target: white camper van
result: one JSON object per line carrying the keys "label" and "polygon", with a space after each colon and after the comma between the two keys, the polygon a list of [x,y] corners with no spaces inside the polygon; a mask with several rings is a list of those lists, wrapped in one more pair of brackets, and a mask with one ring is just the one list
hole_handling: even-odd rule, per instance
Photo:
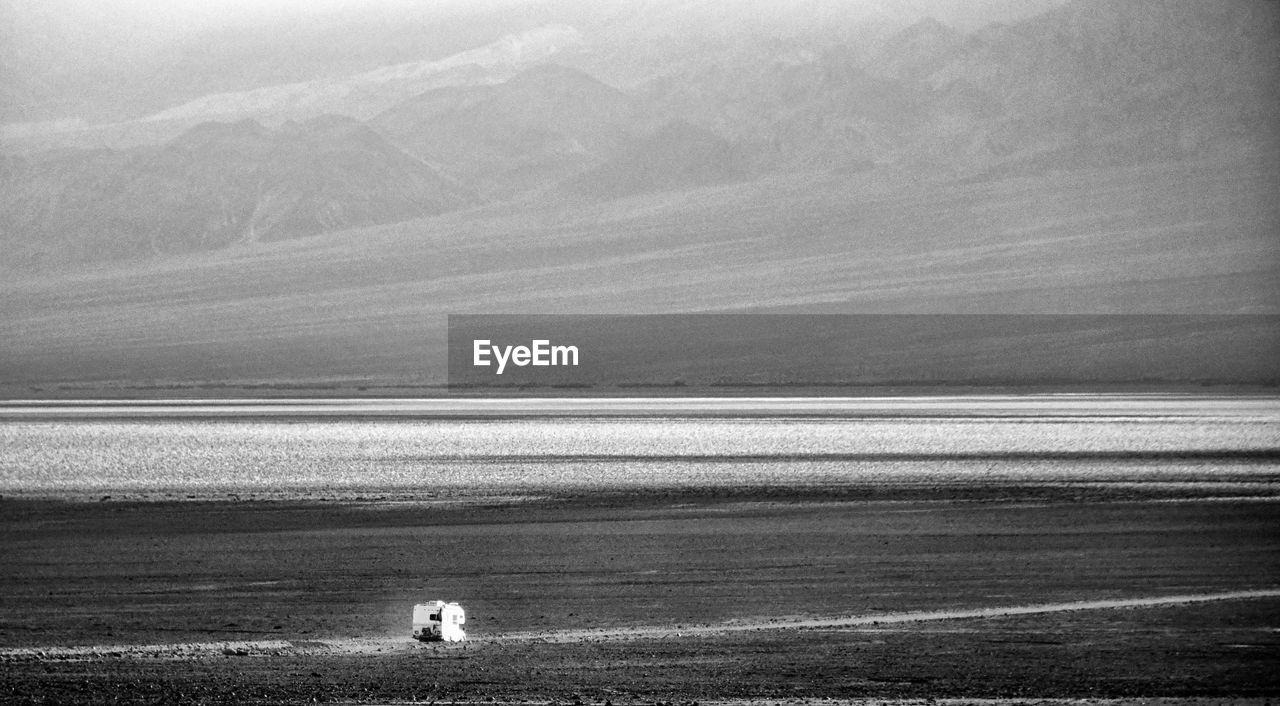
{"label": "white camper van", "polygon": [[462,626],[465,622],[465,613],[462,607],[455,602],[434,601],[436,602],[415,605],[413,613],[413,638],[422,641],[462,642],[467,638]]}

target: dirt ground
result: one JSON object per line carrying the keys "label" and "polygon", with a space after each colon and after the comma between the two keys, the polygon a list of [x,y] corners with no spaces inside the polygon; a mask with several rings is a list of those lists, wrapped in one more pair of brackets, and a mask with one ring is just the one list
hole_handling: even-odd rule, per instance
{"label": "dirt ground", "polygon": [[[0,699],[15,702],[165,702],[457,701],[638,703],[734,700],[779,703],[800,699],[1259,699],[1280,696],[1280,506],[1269,487],[1215,494],[1188,488],[1116,488],[1094,485],[945,488],[697,491],[452,504],[366,498],[339,502],[70,502],[0,499]],[[409,638],[412,604],[437,599],[460,601],[468,611],[469,642],[459,645],[418,644]],[[1124,599],[1156,599],[1148,605],[898,621],[859,619],[915,611],[973,610]],[[1258,590],[1273,593],[1189,603],[1164,598]]]}

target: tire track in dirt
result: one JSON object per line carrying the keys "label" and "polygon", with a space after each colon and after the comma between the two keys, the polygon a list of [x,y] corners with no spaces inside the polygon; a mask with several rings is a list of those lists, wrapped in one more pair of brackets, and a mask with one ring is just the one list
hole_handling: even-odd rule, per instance
{"label": "tire track in dirt", "polygon": [[710,625],[633,627],[508,633],[489,638],[498,641],[560,642],[706,636],[749,631],[796,629],[836,629],[930,621],[976,619],[1077,611],[1172,606],[1207,602],[1280,597],[1280,588],[1216,593],[1175,595],[1139,598],[1051,603],[983,608],[884,613],[860,616],[797,618],[780,618],[765,620],[734,620]]}
{"label": "tire track in dirt", "polygon": [[[982,608],[897,612],[852,616],[739,619],[713,624],[666,626],[642,626],[590,629],[515,632],[472,636],[475,643],[556,643],[696,637],[769,630],[830,630],[931,621],[977,619],[1078,611],[1159,607],[1210,602],[1280,597],[1280,587],[1242,591],[1105,600],[1065,602]],[[398,652],[419,647],[406,630],[403,636],[336,638],[291,642],[282,640],[195,642],[168,644],[57,646],[0,648],[0,662],[105,660],[124,659],[192,659],[216,655],[239,656],[263,656],[287,654],[366,654]],[[459,643],[451,648],[465,648],[466,643]]]}
{"label": "tire track in dirt", "polygon": [[291,642],[283,640],[249,640],[243,641],[192,642],[185,643],[24,647],[0,649],[0,662],[93,660],[131,658],[158,659],[183,659],[214,655],[240,656],[278,654],[295,650],[296,646]]}

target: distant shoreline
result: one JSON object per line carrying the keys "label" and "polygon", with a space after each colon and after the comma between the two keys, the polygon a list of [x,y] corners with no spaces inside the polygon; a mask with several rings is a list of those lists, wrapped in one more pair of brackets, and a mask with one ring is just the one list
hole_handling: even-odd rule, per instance
{"label": "distant shoreline", "polygon": [[446,384],[206,383],[144,384],[126,383],[59,383],[46,385],[0,384],[0,407],[17,403],[139,402],[182,403],[191,400],[203,401],[378,400],[428,400],[631,399],[674,399],[825,398],[836,399],[954,397],[1075,395],[1280,396],[1280,383],[1239,383],[1208,381],[1137,381],[1130,383],[1103,382],[981,384],[924,382],[902,382],[879,384],[845,383],[817,384],[797,383],[726,385],[647,384],[579,387],[550,386],[470,387],[451,388]]}
{"label": "distant shoreline", "polygon": [[473,418],[667,416],[688,417],[834,417],[838,418],[915,417],[1136,417],[1207,413],[1228,416],[1280,416],[1280,394],[1269,388],[1201,388],[1193,390],[1031,391],[983,390],[972,388],[945,391],[887,389],[861,395],[677,396],[573,396],[301,397],[114,398],[0,400],[0,422],[56,420],[187,419],[250,419],[317,418],[334,420],[415,418],[463,420]]}

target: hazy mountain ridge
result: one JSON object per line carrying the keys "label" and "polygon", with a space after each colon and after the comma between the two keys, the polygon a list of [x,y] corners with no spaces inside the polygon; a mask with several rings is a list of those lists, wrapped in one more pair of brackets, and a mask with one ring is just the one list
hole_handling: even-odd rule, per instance
{"label": "hazy mountain ridge", "polygon": [[734,139],[772,147],[790,167],[813,162],[804,155],[822,155],[830,162],[916,162],[972,171],[1037,159],[1042,168],[1177,158],[1207,151],[1274,147],[1277,142],[1270,118],[1280,103],[1275,77],[1280,75],[1280,61],[1273,47],[1280,36],[1280,13],[1274,5],[1243,0],[1209,3],[1077,0],[1040,16],[1009,25],[995,25],[965,36],[935,21],[924,20],[891,36],[869,61],[863,62],[848,48],[837,46],[743,53],[713,66],[694,69],[650,84],[646,99],[677,115]]}
{"label": "hazy mountain ridge", "polygon": [[503,80],[520,70],[562,52],[581,48],[582,38],[576,29],[560,25],[544,27],[517,35],[509,35],[483,47],[459,53],[440,60],[413,62],[383,67],[347,77],[259,88],[250,91],[212,95],[148,116],[146,120],[160,121],[223,116],[273,121],[314,117],[319,114],[340,114],[367,119],[398,102],[405,96],[444,86],[491,83]]}
{"label": "hazy mountain ridge", "polygon": [[903,80],[921,80],[941,68],[963,48],[966,38],[964,34],[934,18],[926,18],[902,30],[890,37],[869,62],[867,68],[868,72],[874,75]]}
{"label": "hazy mountain ridge", "polygon": [[657,120],[634,98],[579,71],[554,64],[545,64],[525,71],[498,85],[448,88],[425,92],[378,115],[369,123],[403,149],[498,197],[529,188],[543,187],[593,167],[624,150]]}
{"label": "hazy mountain ridge", "polygon": [[358,121],[332,115],[271,130],[251,121],[199,125],[164,147],[65,154],[35,162],[10,160],[0,215],[7,234],[5,245],[12,265],[34,267],[215,249],[233,244],[288,238],[372,224],[391,222],[452,210],[474,202],[474,195],[415,158],[401,152]]}
{"label": "hazy mountain ridge", "polygon": [[[386,0],[294,2],[310,10],[281,17],[267,12],[275,3],[182,2],[159,4],[131,0],[0,0],[0,94],[13,99],[0,103],[0,122],[33,124],[62,121],[95,124],[134,119],[205,96],[356,74],[382,66],[436,60],[512,35],[550,25],[571,25],[590,37],[595,52],[576,65],[607,82],[625,88],[705,51],[710,35],[793,36],[840,32],[845,39],[864,38],[869,27],[903,25],[929,14],[964,29],[1036,13],[1063,0],[885,0],[853,3],[842,0],[713,3],[691,0],[600,2],[580,0],[472,0],[452,3]],[[236,5],[256,17],[217,16],[228,5]]]}
{"label": "hazy mountain ridge", "polygon": [[653,192],[696,188],[744,179],[748,172],[746,162],[735,146],[713,133],[680,120],[665,125],[633,145],[630,149],[607,162],[570,180],[566,185],[571,193],[602,199],[608,199]]}
{"label": "hazy mountain ridge", "polygon": [[1280,58],[1273,49],[1280,34],[1280,12],[1274,4],[1232,0],[1216,3],[1190,3],[1165,0],[1137,3],[1079,0],[1041,16],[1007,27],[994,27],[977,33],[950,62],[924,79],[934,92],[960,86],[981,96],[998,113],[977,137],[998,157],[1047,152],[1065,167],[1075,162],[1101,163],[1187,156],[1214,150],[1273,148],[1276,142],[1269,117],[1280,104],[1275,78],[1280,72]]}
{"label": "hazy mountain ridge", "polygon": [[289,83],[265,85],[239,90],[207,94],[136,118],[115,122],[91,123],[78,119],[0,125],[0,137],[10,150],[29,152],[51,147],[124,147],[165,142],[204,121],[231,122],[250,119],[274,126],[289,120],[303,120],[336,113],[365,120],[419,93],[440,87],[489,85],[502,82],[521,71],[554,57],[568,55],[581,50],[583,39],[576,29],[563,25],[547,25],[504,36],[483,45],[440,58],[380,66],[359,73],[325,76]]}
{"label": "hazy mountain ridge", "polygon": [[[852,23],[821,32],[815,17],[845,17],[838,3],[812,0],[816,15],[765,42],[749,32],[682,46],[681,66],[626,93],[582,71],[543,60],[603,61],[601,54],[645,56],[638,46],[607,46],[573,28],[555,25],[439,60],[388,66],[351,77],[212,96],[157,114],[155,124],[181,123],[208,114],[264,114],[276,119],[339,105],[371,120],[325,118],[272,130],[253,123],[202,124],[159,148],[55,153],[8,163],[0,207],[11,269],[54,268],[70,263],[222,248],[232,243],[293,237],[421,217],[489,200],[522,197],[608,199],[657,191],[681,191],[773,174],[903,169],[928,179],[964,178],[1269,153],[1279,142],[1271,120],[1278,110],[1280,13],[1273,4],[1242,0],[1216,2],[1076,0],[1031,18],[966,33],[929,18],[901,28],[872,47],[848,43]],[[653,11],[593,19],[595,27],[664,26],[662,16],[712,18],[700,4],[666,0]],[[592,51],[570,57],[560,50],[581,46]]]}

